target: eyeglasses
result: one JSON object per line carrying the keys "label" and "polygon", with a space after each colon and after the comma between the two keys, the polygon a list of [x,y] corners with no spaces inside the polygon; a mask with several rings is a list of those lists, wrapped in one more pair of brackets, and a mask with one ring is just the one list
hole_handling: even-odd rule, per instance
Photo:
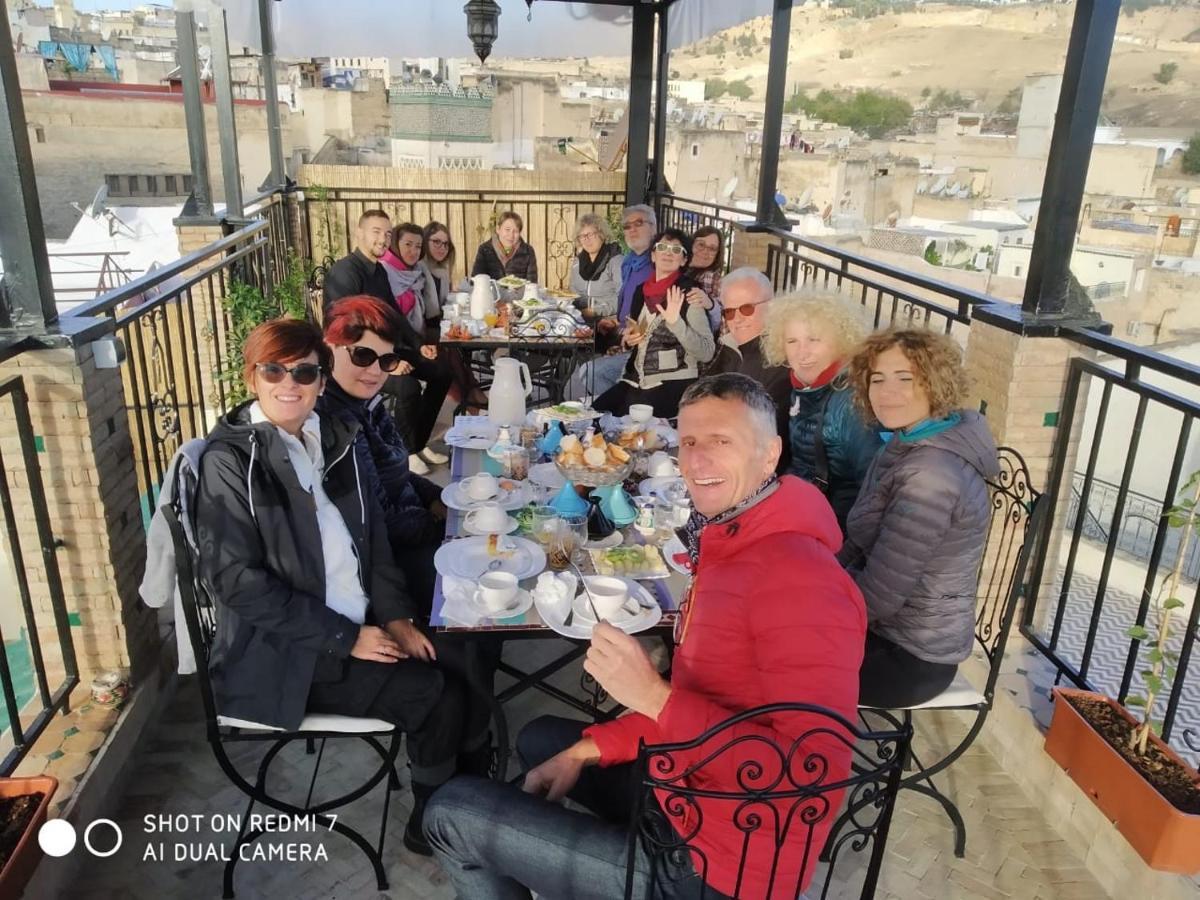
{"label": "eyeglasses", "polygon": [[622,227],[624,231],[630,231],[639,228],[644,227],[648,224],[646,220],[642,219],[636,219],[625,222]]}
{"label": "eyeglasses", "polygon": [[599,237],[599,233],[595,231],[588,231],[586,232],[582,232],[577,235],[577,240],[582,241],[588,240]]}
{"label": "eyeglasses", "polygon": [[659,253],[663,253],[677,255],[683,255],[685,251],[683,245],[664,242],[659,242],[654,245],[654,250]]}
{"label": "eyeglasses", "polygon": [[286,375],[290,375],[297,385],[306,386],[314,384],[323,373],[322,367],[314,363],[302,363],[290,368],[278,363],[271,362],[256,364],[256,372],[269,384],[280,384]]}
{"label": "eyeglasses", "polygon": [[394,371],[401,361],[399,356],[395,353],[378,354],[373,350],[364,346],[349,346],[345,348],[348,352],[351,362],[356,366],[362,368],[368,368],[377,362],[381,370],[386,373]]}
{"label": "eyeglasses", "polygon": [[444,247],[449,247],[449,241],[445,239],[432,238],[428,242],[429,246]]}
{"label": "eyeglasses", "polygon": [[732,321],[738,313],[746,317],[752,316],[756,307],[770,301],[764,300],[757,303],[745,304],[736,307],[723,309],[722,314],[726,321]]}

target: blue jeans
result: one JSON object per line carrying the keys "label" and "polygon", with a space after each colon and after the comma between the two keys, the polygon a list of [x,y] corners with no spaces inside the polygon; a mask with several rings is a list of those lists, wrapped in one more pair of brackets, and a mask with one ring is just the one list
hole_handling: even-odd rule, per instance
{"label": "blue jeans", "polygon": [[[529,900],[535,891],[542,900],[617,900],[625,895],[633,765],[606,768],[588,767],[569,796],[596,814],[576,812],[524,792],[519,787],[468,776],[454,778],[436,792],[425,811],[424,828],[438,860],[463,900]],[[705,887],[688,862],[683,869],[660,860],[651,886],[651,861],[639,842],[635,850],[633,897],[668,900],[719,899],[723,895]],[[519,735],[517,750],[526,769],[533,767],[578,741],[587,723],[547,716],[530,723]]]}
{"label": "blue jeans", "polygon": [[598,397],[619,382],[631,353],[627,351],[611,355],[597,356],[578,368],[570,377],[565,393],[566,399],[582,399],[586,397]]}

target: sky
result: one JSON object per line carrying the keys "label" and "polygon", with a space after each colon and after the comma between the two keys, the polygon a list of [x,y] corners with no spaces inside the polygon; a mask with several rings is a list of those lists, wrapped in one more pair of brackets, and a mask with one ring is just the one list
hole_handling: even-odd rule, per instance
{"label": "sky", "polygon": [[[363,55],[396,57],[435,56],[464,57],[472,54],[461,0],[286,0],[273,6],[277,16],[278,51],[283,56]],[[510,57],[629,56],[631,33],[629,10],[585,3],[534,2],[531,22],[525,0],[499,0],[502,9],[494,55]],[[682,0],[672,11],[672,47],[771,10],[771,0]],[[250,28],[256,16],[255,0],[224,0],[230,15],[231,38],[237,43],[257,45],[257,41],[239,40],[239,32]],[[139,4],[139,0],[74,0],[79,10],[128,8]]]}

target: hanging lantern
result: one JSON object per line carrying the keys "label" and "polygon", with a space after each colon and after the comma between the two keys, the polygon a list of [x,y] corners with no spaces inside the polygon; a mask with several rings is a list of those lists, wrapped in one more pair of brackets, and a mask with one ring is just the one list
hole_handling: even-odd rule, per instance
{"label": "hanging lantern", "polygon": [[463,8],[467,16],[467,25],[468,35],[481,62],[485,62],[490,53],[498,32],[498,17],[501,11],[495,0],[469,0]]}

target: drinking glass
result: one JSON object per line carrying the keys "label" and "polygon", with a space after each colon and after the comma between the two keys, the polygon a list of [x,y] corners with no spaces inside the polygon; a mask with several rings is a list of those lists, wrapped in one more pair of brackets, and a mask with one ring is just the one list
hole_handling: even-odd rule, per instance
{"label": "drinking glass", "polygon": [[548,562],[551,568],[557,571],[565,570],[573,563],[577,566],[582,560],[583,546],[587,539],[587,516],[572,515],[559,518],[549,547]]}
{"label": "drinking glass", "polygon": [[668,500],[660,497],[655,500],[653,511],[654,541],[659,544],[667,541],[673,535],[676,524],[676,506]]}
{"label": "drinking glass", "polygon": [[504,476],[517,481],[523,481],[528,478],[530,461],[530,452],[523,447],[515,446],[510,446],[505,452],[503,459]]}
{"label": "drinking glass", "polygon": [[558,515],[553,506],[534,506],[532,518],[531,538],[543,546],[549,545],[557,529]]}

